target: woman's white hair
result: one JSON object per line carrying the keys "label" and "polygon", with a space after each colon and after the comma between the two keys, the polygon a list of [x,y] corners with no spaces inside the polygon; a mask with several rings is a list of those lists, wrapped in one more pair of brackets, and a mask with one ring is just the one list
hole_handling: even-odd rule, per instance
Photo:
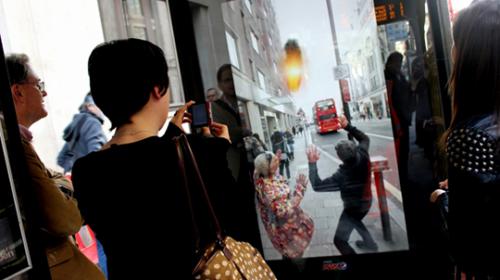
{"label": "woman's white hair", "polygon": [[267,152],[262,153],[255,158],[254,163],[255,169],[254,174],[254,178],[260,178],[269,176],[270,170],[270,164],[275,155],[271,152],[267,151]]}

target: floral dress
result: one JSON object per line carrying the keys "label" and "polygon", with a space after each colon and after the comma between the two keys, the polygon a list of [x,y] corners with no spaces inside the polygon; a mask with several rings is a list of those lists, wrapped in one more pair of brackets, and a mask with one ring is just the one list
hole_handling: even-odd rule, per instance
{"label": "floral dress", "polygon": [[303,185],[297,184],[294,192],[292,194],[285,179],[280,175],[274,175],[273,177],[267,178],[259,178],[256,182],[256,190],[260,215],[269,237],[274,247],[284,256],[290,258],[300,258],[310,242],[314,231],[314,223],[310,216],[305,213],[299,206],[306,189]]}

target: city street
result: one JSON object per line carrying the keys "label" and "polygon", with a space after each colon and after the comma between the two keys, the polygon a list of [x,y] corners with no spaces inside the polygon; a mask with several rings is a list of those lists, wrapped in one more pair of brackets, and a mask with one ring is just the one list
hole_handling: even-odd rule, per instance
{"label": "city street", "polygon": [[[384,184],[388,198],[387,202],[389,210],[392,241],[384,241],[376,189],[372,178],[373,203],[370,211],[363,221],[379,246],[379,252],[406,250],[408,246],[406,228],[399,187],[396,162],[391,134],[390,119],[355,122],[352,124],[364,131],[371,139],[370,156],[385,156],[389,161],[390,170],[384,172]],[[303,256],[304,258],[326,256],[333,256],[341,254],[333,244],[333,239],[339,217],[344,207],[339,192],[314,192],[309,184],[301,205],[302,209],[313,218],[315,225],[315,231],[311,243]],[[319,176],[325,178],[332,175],[341,163],[335,152],[334,147],[339,140],[347,138],[347,133],[343,131],[324,135],[317,134],[314,126],[310,126],[302,135],[298,134],[295,138],[295,160],[291,162],[290,167],[291,173],[290,186],[293,190],[295,183],[295,178],[299,172],[308,175],[308,164],[305,152],[307,146],[311,143],[316,145],[321,154],[318,164]],[[274,249],[264,229],[260,223],[265,257],[270,260],[281,259],[281,255]],[[351,236],[349,243],[359,254],[364,252],[356,247],[354,242],[361,238],[355,230]]]}

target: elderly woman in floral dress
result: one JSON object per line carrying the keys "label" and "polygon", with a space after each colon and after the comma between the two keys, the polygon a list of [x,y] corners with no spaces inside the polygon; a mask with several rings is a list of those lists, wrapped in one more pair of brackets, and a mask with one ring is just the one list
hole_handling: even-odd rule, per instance
{"label": "elderly woman in floral dress", "polygon": [[277,172],[280,160],[280,152],[276,155],[270,152],[266,152],[256,157],[254,178],[259,210],[261,218],[270,239],[274,247],[286,258],[300,258],[310,242],[314,231],[314,223],[310,216],[305,213],[300,207],[308,182],[307,176],[301,174],[297,176],[295,189],[292,193],[286,179]]}

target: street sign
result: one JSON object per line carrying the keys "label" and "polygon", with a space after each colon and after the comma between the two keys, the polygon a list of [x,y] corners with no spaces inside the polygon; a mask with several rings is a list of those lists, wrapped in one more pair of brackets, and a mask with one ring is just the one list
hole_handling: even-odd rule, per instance
{"label": "street sign", "polygon": [[334,79],[339,80],[344,79],[349,77],[349,65],[345,64],[342,64],[335,66],[333,70],[334,72]]}

